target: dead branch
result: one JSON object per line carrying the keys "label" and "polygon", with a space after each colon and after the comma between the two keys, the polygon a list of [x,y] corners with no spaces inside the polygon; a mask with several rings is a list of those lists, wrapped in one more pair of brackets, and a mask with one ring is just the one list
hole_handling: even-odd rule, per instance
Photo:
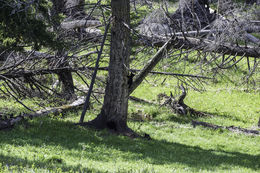
{"label": "dead branch", "polygon": [[[198,31],[190,31],[182,32],[172,33],[168,34],[168,36],[175,35],[175,36],[179,36],[192,37],[205,36],[209,34],[213,34],[213,33],[215,34],[221,32],[223,32],[223,30],[202,30]],[[254,30],[252,28],[248,28],[246,35],[245,33],[245,38],[249,41],[255,44],[260,45],[260,40],[251,34],[248,34]]]}
{"label": "dead branch", "polygon": [[260,25],[260,21],[254,20],[250,20],[252,21],[248,21],[253,24]]}
{"label": "dead branch", "polygon": [[156,65],[165,55],[167,52],[167,51],[171,45],[170,42],[171,44],[172,39],[169,39],[159,50],[148,62],[144,67],[136,76],[129,90],[129,95],[136,89],[148,74]]}
{"label": "dead branch", "polygon": [[93,27],[96,26],[101,25],[101,22],[97,20],[75,20],[71,21],[63,22],[61,24],[61,28],[64,29],[72,29],[85,27],[85,28],[89,27]]}
{"label": "dead branch", "polygon": [[183,85],[182,83],[180,87],[182,91],[182,93],[178,100],[178,103],[182,105],[184,104],[184,100],[186,96],[187,95],[186,90]]}
{"label": "dead branch", "polygon": [[251,42],[259,46],[260,46],[260,39],[259,39],[254,36],[250,34],[246,33],[246,39]]}
{"label": "dead branch", "polygon": [[226,129],[233,132],[238,132],[246,134],[257,135],[259,135],[260,133],[258,130],[252,130],[239,127],[233,126],[221,126],[205,122],[192,120],[192,121],[191,125],[192,124],[194,128],[199,125],[205,127],[210,128],[215,130],[220,129]]}
{"label": "dead branch", "polygon": [[[165,37],[158,36],[154,37],[142,36],[142,38],[148,42],[153,43],[153,45],[158,46],[162,46],[166,43],[168,43],[168,49],[173,48],[178,49],[182,48],[183,49],[189,49],[198,50],[206,52],[211,52],[223,54],[227,54],[231,55],[240,56],[251,57],[259,59],[260,57],[260,49],[254,47],[244,46],[233,46],[226,44],[220,44],[218,45],[213,42],[215,41],[210,41],[210,40],[187,37],[186,38],[178,36],[174,37],[170,40]],[[139,41],[138,43],[143,45],[143,41]],[[213,45],[214,49],[210,48],[211,45]]]}
{"label": "dead branch", "polygon": [[145,100],[137,97],[131,96],[129,96],[129,99],[136,102],[147,104],[154,105],[158,105],[156,103]]}
{"label": "dead branch", "polygon": [[[83,71],[90,70],[94,70],[94,67],[79,67],[75,68],[71,67],[60,67],[62,68],[45,69],[33,70],[29,70],[19,69],[15,71],[12,71],[0,74],[0,80],[9,79],[11,79],[23,77],[29,77],[39,75],[52,74],[56,73],[60,73],[65,70],[67,70],[73,72]],[[204,76],[187,74],[182,74],[166,72],[150,71],[149,73],[153,74],[166,75],[174,76],[187,77],[193,78],[210,79],[214,79],[209,77]],[[108,67],[99,67],[98,70],[108,71]],[[129,69],[130,71],[135,72],[139,72],[142,70],[136,69]]]}
{"label": "dead branch", "polygon": [[[225,30],[220,30],[208,29],[206,30],[202,29],[204,30],[194,31],[186,31],[173,33],[169,33],[166,35],[171,36],[171,35],[180,36],[185,36],[183,35],[190,37],[205,35],[213,33],[217,33],[222,32]],[[260,27],[247,27],[249,28],[245,28],[245,30],[247,33],[260,32]]]}
{"label": "dead branch", "polygon": [[245,30],[249,33],[259,33],[260,31],[260,26],[249,26],[251,27],[246,27]]}
{"label": "dead branch", "polygon": [[16,117],[11,118],[6,120],[0,119],[0,130],[6,129],[8,128],[12,128],[14,125],[22,120],[27,117],[31,118],[45,116],[51,114],[55,114],[70,110],[70,109],[74,109],[78,107],[83,105],[84,103],[84,97],[81,97],[77,99],[77,100],[70,104],[57,107],[43,109],[35,112],[35,113],[22,114]]}
{"label": "dead branch", "polygon": [[159,101],[163,98],[165,99],[164,103],[160,106],[166,106],[170,107],[173,111],[175,113],[181,115],[188,115],[188,114],[192,116],[201,117],[211,117],[214,115],[205,112],[199,111],[196,110],[190,107],[184,103],[184,100],[187,94],[186,91],[185,87],[181,84],[180,88],[182,92],[180,96],[176,99],[177,96],[174,96],[171,91],[170,97],[165,94],[160,94],[157,96]]}
{"label": "dead branch", "polygon": [[[195,78],[208,79],[212,79],[214,78],[198,75],[182,74],[177,73],[165,72],[151,71],[148,73],[153,74],[165,75],[174,76],[188,77]],[[139,72],[142,70],[136,69],[130,69],[130,71],[135,72]]]}
{"label": "dead branch", "polygon": [[90,86],[86,98],[83,109],[80,119],[79,123],[83,123],[86,112],[89,107],[90,102],[89,102],[91,94],[91,92],[92,92],[96,77],[98,71],[99,63],[103,50],[105,43],[109,27],[110,27],[110,20],[109,23],[106,25],[105,30],[104,36],[102,42],[100,50],[99,50],[97,59],[95,64],[95,68],[93,73]]}

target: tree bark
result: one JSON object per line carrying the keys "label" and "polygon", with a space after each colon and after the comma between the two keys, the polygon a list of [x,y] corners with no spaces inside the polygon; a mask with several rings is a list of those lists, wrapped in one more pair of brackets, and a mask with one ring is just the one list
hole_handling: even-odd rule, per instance
{"label": "tree bark", "polygon": [[106,117],[106,126],[113,129],[117,131],[122,131],[126,130],[127,124],[126,124],[128,109],[128,94],[127,75],[128,73],[126,67],[129,67],[130,47],[130,33],[129,29],[124,26],[124,24],[130,25],[130,4],[129,0],[112,0],[111,2],[113,21],[112,20],[111,35],[110,55],[109,72],[109,80],[106,87],[104,102],[101,112],[101,116]]}
{"label": "tree bark", "polygon": [[129,29],[125,25],[130,25],[130,4],[129,0],[112,0],[111,3],[112,12],[111,33],[110,53],[109,72],[108,81],[106,87],[104,101],[103,106],[100,113],[97,118],[87,123],[89,125],[99,129],[107,128],[124,135],[131,136],[133,137],[135,134],[132,130],[128,128],[127,124],[128,104],[128,81],[127,77],[128,73],[130,50],[130,33]]}
{"label": "tree bark", "polygon": [[84,28],[91,27],[101,25],[101,22],[97,20],[72,20],[74,21],[62,22],[61,24],[61,28],[64,29],[72,29],[86,27]]}
{"label": "tree bark", "polygon": [[[260,51],[258,48],[250,46],[236,46],[228,44],[222,43],[224,44],[214,44],[216,43],[210,40],[194,38],[190,37],[186,37],[176,36],[173,41],[169,42],[172,44],[170,48],[173,49],[180,49],[180,48],[184,49],[188,49],[201,50],[207,52],[211,52],[229,55],[250,57],[259,59],[260,57]],[[145,36],[144,34],[143,38],[148,42],[153,43],[154,46],[160,47],[164,45],[167,42],[168,38],[159,36],[157,37],[153,37]],[[142,45],[141,41],[135,45]]]}
{"label": "tree bark", "polygon": [[135,79],[129,89],[129,95],[137,88],[148,74],[166,54],[169,49],[171,45],[171,39],[169,39],[159,50],[148,62],[142,70],[136,75]]}
{"label": "tree bark", "polygon": [[71,100],[69,99],[73,98],[74,94],[75,94],[74,87],[73,79],[72,74],[70,70],[63,70],[59,73],[57,73],[59,78],[59,81],[62,82],[62,94],[64,94],[64,98],[67,100]]}
{"label": "tree bark", "polygon": [[[62,91],[64,95],[66,100],[73,98],[74,94],[74,86],[73,79],[71,71],[65,70],[57,74],[59,78],[59,82],[60,80],[62,83]],[[65,2],[64,1],[64,0],[61,1],[57,0],[52,0],[53,4],[52,15],[55,15],[52,17],[58,17],[56,16],[60,13],[64,13],[66,8],[67,7]],[[57,56],[64,56],[63,50],[58,50],[57,52]],[[60,26],[60,23],[54,23],[54,29],[56,29],[59,24]],[[62,65],[64,66],[68,65],[68,62],[66,62]],[[61,67],[60,65],[59,67]]]}

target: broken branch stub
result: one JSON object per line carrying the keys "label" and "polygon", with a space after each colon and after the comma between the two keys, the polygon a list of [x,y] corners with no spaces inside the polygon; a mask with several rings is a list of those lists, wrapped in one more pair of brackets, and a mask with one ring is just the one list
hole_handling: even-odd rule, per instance
{"label": "broken branch stub", "polygon": [[160,106],[164,106],[168,105],[173,111],[174,112],[181,115],[187,115],[190,108],[184,103],[184,100],[186,96],[186,90],[183,86],[182,84],[181,86],[182,94],[180,95],[178,99],[176,99],[172,93],[171,91],[170,96],[168,96],[165,94],[159,94],[158,96],[158,100],[159,102],[162,98],[166,99],[165,102]]}
{"label": "broken branch stub", "polygon": [[199,117],[212,117],[213,115],[209,113],[205,112],[198,111],[190,107],[184,103],[184,100],[187,94],[185,87],[182,85],[181,84],[180,88],[182,92],[178,99],[177,97],[173,95],[171,91],[170,97],[165,94],[162,94],[162,93],[157,96],[158,97],[158,101],[160,101],[163,99],[165,99],[164,103],[160,105],[163,106],[169,106],[176,114],[183,115],[189,115]]}

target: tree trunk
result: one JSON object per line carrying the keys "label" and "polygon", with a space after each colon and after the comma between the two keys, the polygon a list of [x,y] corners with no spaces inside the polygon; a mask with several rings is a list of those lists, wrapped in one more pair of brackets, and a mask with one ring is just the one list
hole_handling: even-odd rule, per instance
{"label": "tree trunk", "polygon": [[128,76],[129,59],[130,53],[130,33],[129,29],[125,25],[130,25],[130,5],[129,0],[112,0],[111,3],[112,11],[111,34],[110,52],[109,75],[108,80],[106,88],[103,106],[101,112],[97,117],[97,118],[90,122],[88,122],[89,125],[99,129],[107,128],[119,133],[130,136],[133,136],[134,134],[127,126],[128,102],[128,94],[129,90],[128,81],[127,74]]}
{"label": "tree trunk", "polygon": [[[73,79],[71,71],[67,70],[63,70],[62,72],[57,73],[59,80],[62,84],[62,93],[64,94],[64,98],[67,100],[73,98],[74,94],[74,86]],[[52,0],[53,4],[52,13],[53,17],[57,17],[59,13],[64,13],[66,8],[67,8],[66,4],[64,0]],[[64,54],[63,50],[58,50],[57,52],[57,56],[64,56]],[[66,62],[64,63],[60,66],[58,67],[67,66],[68,66],[68,62],[64,61]],[[56,29],[60,23],[54,23],[54,29]]]}
{"label": "tree trunk", "polygon": [[62,84],[62,93],[65,99],[68,100],[72,99],[75,93],[74,88],[73,78],[72,75],[71,71],[67,70],[62,70],[62,72],[58,73],[57,72],[59,79],[59,80]]}

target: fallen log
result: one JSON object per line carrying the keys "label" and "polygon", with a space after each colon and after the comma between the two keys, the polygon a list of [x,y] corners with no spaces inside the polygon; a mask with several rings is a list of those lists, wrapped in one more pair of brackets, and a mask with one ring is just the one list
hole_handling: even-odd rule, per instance
{"label": "fallen log", "polygon": [[238,132],[246,134],[256,135],[260,135],[260,132],[257,130],[252,130],[239,127],[233,126],[221,126],[205,122],[192,120],[192,123],[191,123],[194,128],[197,126],[201,126],[213,129],[215,130],[220,129],[226,129],[233,132]]}
{"label": "fallen log", "polygon": [[[148,101],[144,99],[139,98],[134,96],[129,96],[129,100],[140,103],[154,105],[158,105],[156,103],[149,101]],[[79,85],[80,89],[81,87],[83,91],[87,93],[87,92],[89,88],[82,85]],[[105,94],[104,90],[103,92],[100,92],[98,93],[104,95]]]}
{"label": "fallen log", "polygon": [[260,31],[260,26],[249,26],[251,27],[246,27],[245,30],[249,33],[259,33]]}
{"label": "fallen log", "polygon": [[[136,44],[144,44],[149,43],[154,45],[160,47],[164,46],[164,50],[166,48],[167,50],[172,49],[189,49],[198,50],[206,52],[211,52],[223,54],[228,55],[238,56],[251,57],[255,58],[260,59],[260,49],[256,47],[247,46],[238,46],[226,44],[217,44],[213,41],[205,39],[201,39],[189,37],[175,36],[174,36],[169,41],[169,38],[160,36],[152,36],[154,37],[142,35],[142,39]],[[167,48],[165,47],[165,43],[167,43]]]}
{"label": "fallen log", "polygon": [[253,20],[249,21],[249,22],[256,25],[260,25],[260,21],[254,20]]}
{"label": "fallen log", "polygon": [[97,20],[74,20],[72,21],[62,22],[61,24],[61,28],[64,29],[72,29],[86,27],[84,28],[92,27],[96,26],[101,25],[101,22]]}
{"label": "fallen log", "polygon": [[156,105],[158,105],[156,103],[145,100],[137,97],[131,96],[129,96],[129,99],[133,101],[145,104]]}
{"label": "fallen log", "polygon": [[1,118],[0,123],[0,130],[11,128],[17,123],[21,121],[22,120],[27,117],[31,118],[44,116],[48,115],[52,113],[54,114],[59,113],[66,111],[70,109],[74,109],[75,108],[83,105],[84,103],[84,97],[80,97],[75,101],[70,104],[57,107],[48,108],[41,110],[37,111],[34,113],[22,114],[18,116],[9,119],[3,120]]}
{"label": "fallen log", "polygon": [[247,33],[246,35],[246,39],[251,42],[259,46],[260,46],[260,39],[259,39],[252,35]]}
{"label": "fallen log", "polygon": [[[170,33],[168,36],[174,35],[177,36],[196,37],[199,36],[205,36],[209,34],[223,32],[222,30],[201,30],[199,31],[189,31],[173,33]],[[260,40],[252,35],[253,34],[249,34],[249,33],[254,31],[255,28],[247,28],[248,32],[245,34],[245,38],[249,41],[253,43],[258,45],[259,47],[260,43]],[[256,32],[257,30],[258,29],[259,31],[260,26],[259,28],[256,28]]]}
{"label": "fallen log", "polygon": [[[194,31],[188,31],[180,32],[172,33],[168,33],[167,36],[173,36],[171,35],[180,36],[186,36],[191,37],[205,35],[212,33],[220,33],[224,31],[224,30],[219,29],[221,30],[207,29],[202,29],[204,30]],[[248,33],[260,32],[260,27],[254,26],[253,27],[249,27],[245,28],[245,31]]]}

